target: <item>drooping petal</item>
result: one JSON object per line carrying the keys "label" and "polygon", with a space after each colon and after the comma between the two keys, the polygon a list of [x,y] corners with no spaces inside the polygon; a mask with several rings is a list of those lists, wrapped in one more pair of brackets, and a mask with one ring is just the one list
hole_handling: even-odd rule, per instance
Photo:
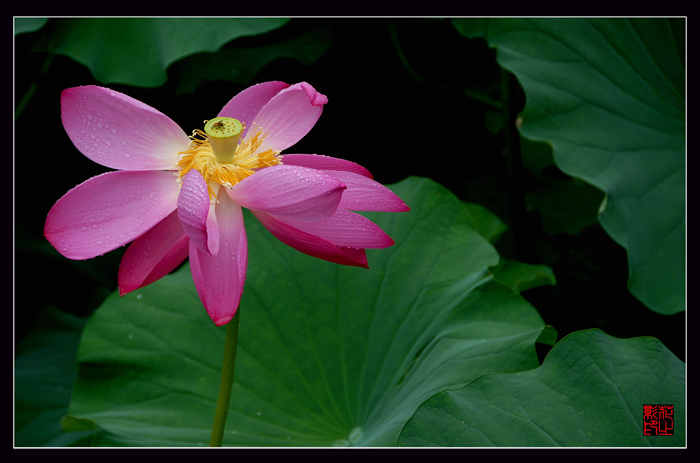
{"label": "drooping petal", "polygon": [[369,268],[365,252],[363,249],[345,247],[336,245],[324,239],[298,229],[279,220],[266,213],[257,211],[251,211],[255,216],[265,227],[274,236],[282,242],[304,253],[327,261],[345,265]]}
{"label": "drooping petal", "polygon": [[353,172],[371,179],[373,178],[372,174],[364,167],[356,163],[349,161],[324,155],[310,154],[286,154],[282,156],[282,162],[286,165],[294,165],[317,169],[318,170],[328,170]]}
{"label": "drooping petal", "polygon": [[263,133],[269,132],[260,150],[272,149],[281,151],[295,144],[309,132],[321,115],[323,107],[328,101],[326,97],[318,92],[308,83],[302,82],[291,86],[281,91],[265,105],[254,119],[257,129],[262,129]]}
{"label": "drooping petal", "polygon": [[191,142],[183,130],[171,119],[159,111],[135,99],[121,93],[106,88],[95,86],[84,86],[65,89],[61,95],[61,114],[64,127],[76,148],[93,161],[110,168],[125,170],[171,170],[177,161],[176,153],[185,150]]}
{"label": "drooping petal", "polygon": [[342,171],[333,171],[329,170],[324,172],[337,178],[346,184],[347,188],[343,193],[341,200],[338,208],[343,210],[364,211],[403,212],[411,210],[399,197],[388,188],[377,182],[364,176],[352,172]]}
{"label": "drooping petal", "polygon": [[92,258],[117,248],[133,240],[154,226],[175,210],[177,204],[178,188],[173,172],[155,171],[117,171],[105,173],[89,179],[71,190],[58,200],[49,212],[46,221],[44,233],[49,242],[65,257],[78,260]]}
{"label": "drooping petal", "polygon": [[219,201],[216,206],[216,214],[220,232],[220,247],[217,256],[212,256],[201,250],[191,242],[190,247],[190,260],[192,276],[197,290],[201,300],[212,320],[218,326],[228,323],[233,317],[238,307],[243,290],[247,265],[247,241],[243,221],[242,210],[225,195],[219,195]]}
{"label": "drooping petal", "polygon": [[342,193],[346,188],[343,182],[321,171],[295,166],[279,165],[265,168],[246,178],[226,191],[231,199],[241,206],[253,210],[293,217],[298,220],[318,220],[330,216],[335,212],[340,201]]}
{"label": "drooping petal", "polygon": [[118,284],[120,295],[124,295],[158,280],[172,271],[188,257],[189,240],[182,227],[176,211],[173,211],[164,219],[134,241],[127,249],[120,264],[118,276]]}
{"label": "drooping petal", "polygon": [[228,117],[236,119],[245,124],[245,128],[242,134],[243,139],[244,138],[255,117],[266,104],[277,94],[289,86],[286,82],[272,81],[258,84],[247,88],[236,95],[226,104],[216,117]]}
{"label": "drooping petal", "polygon": [[207,183],[199,171],[193,169],[188,172],[183,179],[178,199],[177,208],[178,216],[185,232],[193,243],[200,249],[212,255],[216,255],[219,247],[219,233],[214,206],[210,201]]}
{"label": "drooping petal", "polygon": [[337,210],[331,217],[317,221],[301,221],[286,217],[281,217],[274,214],[269,215],[294,228],[318,237],[330,242],[336,246],[367,249],[372,248],[384,248],[392,246],[394,242],[381,228],[368,219],[358,214],[343,210]]}

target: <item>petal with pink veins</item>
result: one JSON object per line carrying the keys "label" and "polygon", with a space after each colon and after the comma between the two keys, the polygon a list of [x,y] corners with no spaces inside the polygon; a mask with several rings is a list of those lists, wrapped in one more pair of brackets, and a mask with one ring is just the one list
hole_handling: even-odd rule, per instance
{"label": "petal with pink veins", "polygon": [[281,91],[266,104],[254,119],[257,128],[268,134],[259,150],[273,149],[281,151],[295,144],[309,132],[321,115],[323,106],[328,101],[326,97],[318,92],[308,83],[303,82],[291,86]]}
{"label": "petal with pink veins", "polygon": [[78,260],[86,259],[101,255],[126,244],[144,233],[162,220],[175,210],[177,204],[178,188],[173,172],[161,171],[118,171],[105,173],[89,179],[71,190],[58,200],[49,212],[45,224],[44,234],[54,247],[65,257]]}
{"label": "petal with pink veins", "polygon": [[250,209],[294,218],[298,220],[307,220],[314,221],[331,216],[336,210],[342,194],[346,187],[344,183],[332,176],[318,170],[295,166],[278,165],[265,168],[246,178],[232,187],[226,189],[229,197],[240,206]]}
{"label": "petal with pink veins", "polygon": [[210,200],[207,184],[200,172],[193,169],[188,172],[183,179],[182,184],[178,198],[177,207],[178,216],[185,232],[193,243],[200,249],[212,255],[216,255],[219,247],[219,233],[214,206]]}
{"label": "petal with pink veins", "polygon": [[127,249],[120,264],[118,276],[118,284],[120,295],[124,295],[158,280],[172,271],[188,257],[189,240],[182,227],[176,211],[173,211],[164,219],[134,241]]}
{"label": "petal with pink veins", "polygon": [[219,113],[217,117],[228,117],[236,119],[245,124],[245,128],[242,134],[242,138],[246,137],[247,130],[250,128],[255,117],[260,111],[264,105],[268,103],[271,99],[281,91],[289,87],[288,83],[276,81],[271,81],[258,84],[247,88],[239,93],[230,100]]}
{"label": "petal with pink veins", "polygon": [[353,172],[327,170],[326,173],[337,178],[346,184],[347,188],[343,193],[340,203],[338,208],[343,210],[364,211],[403,212],[411,210],[399,197],[388,188],[381,184],[371,179]]}
{"label": "petal with pink veins", "polygon": [[392,246],[394,242],[381,228],[368,219],[358,214],[338,209],[335,214],[325,219],[313,222],[307,221],[300,221],[284,217],[280,217],[275,214],[269,214],[273,217],[286,224],[299,230],[323,239],[337,246],[356,248],[384,248]]}
{"label": "petal with pink veins", "polygon": [[322,238],[298,229],[279,220],[266,213],[255,211],[251,211],[255,216],[271,234],[285,244],[304,253],[327,261],[345,265],[369,268],[366,256],[364,249],[337,246],[330,242]]}
{"label": "petal with pink veins", "polygon": [[286,154],[282,156],[282,160],[285,165],[294,165],[317,169],[318,170],[328,170],[353,172],[371,179],[373,178],[372,174],[364,167],[356,163],[346,160],[323,155],[311,154]]}
{"label": "petal with pink veins", "polygon": [[196,288],[202,302],[212,320],[218,326],[228,323],[233,317],[238,307],[245,282],[247,263],[247,241],[241,208],[230,200],[226,195],[219,195],[219,201],[216,205],[216,213],[220,234],[220,245],[218,254],[214,257],[201,250],[190,241],[190,257],[191,271]]}
{"label": "petal with pink veins", "polygon": [[78,150],[95,162],[107,167],[124,170],[167,170],[173,168],[178,159],[176,153],[183,151],[189,146],[190,140],[185,132],[169,117],[157,110],[135,99],[121,93],[106,88],[95,86],[84,86],[65,89],[61,95],[61,116],[65,130]]}

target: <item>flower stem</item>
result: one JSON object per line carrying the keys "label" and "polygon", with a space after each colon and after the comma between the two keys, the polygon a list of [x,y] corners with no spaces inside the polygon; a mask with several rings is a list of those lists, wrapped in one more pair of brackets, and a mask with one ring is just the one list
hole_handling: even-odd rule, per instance
{"label": "flower stem", "polygon": [[227,325],[225,339],[222,372],[219,394],[214,420],[210,442],[210,447],[219,447],[222,445],[224,429],[228,411],[233,382],[238,339],[240,307],[240,305],[233,318]]}

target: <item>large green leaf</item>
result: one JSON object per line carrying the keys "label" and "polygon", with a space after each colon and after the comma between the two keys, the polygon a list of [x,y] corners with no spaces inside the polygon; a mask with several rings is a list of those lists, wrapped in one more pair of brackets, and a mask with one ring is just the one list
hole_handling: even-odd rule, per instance
{"label": "large green leaf", "polygon": [[86,321],[64,313],[55,308],[51,307],[36,315],[37,320],[33,329],[17,347],[14,372],[15,390],[15,445],[19,447],[60,446],[70,445],[85,437],[87,433],[61,434],[60,418],[67,412],[75,376],[75,357],[81,332]]}
{"label": "large green leaf", "polygon": [[67,18],[57,20],[47,48],[52,52],[65,55],[87,66],[97,81],[104,83],[116,83],[147,87],[158,87],[167,81],[166,70],[170,64],[187,56],[202,52],[214,52],[228,42],[239,37],[262,34],[283,26],[289,20],[282,18]]}
{"label": "large green leaf", "polygon": [[607,193],[598,217],[606,232],[629,251],[629,288],[632,293],[655,312],[671,314],[685,310],[685,72],[683,60],[684,20],[632,19],[509,19],[503,18],[469,23],[456,20],[457,29],[467,36],[484,36],[491,46],[497,47],[499,63],[517,76],[527,96],[521,133],[532,139],[552,142],[557,165],[567,174],[585,180]]}
{"label": "large green leaf", "polygon": [[[685,365],[657,339],[648,337],[625,339],[613,338],[598,330],[575,332],[566,337],[551,350],[541,367],[529,372],[483,376],[460,389],[441,392],[422,404],[402,431],[398,444],[405,446],[501,446],[520,447],[539,446],[616,447],[685,446]],[[674,405],[674,436],[644,436],[644,405]]]}
{"label": "large green leaf", "polygon": [[[488,267],[498,262],[495,250],[477,232],[466,207],[449,191],[427,179],[410,178],[392,187],[412,210],[403,214],[367,213],[396,240],[395,247],[368,252],[371,269],[343,267],[306,256],[276,241],[247,213],[245,218],[249,244],[249,268],[241,308],[240,337],[233,394],[224,439],[224,445],[259,446],[393,446],[404,424],[423,401],[447,387],[458,387],[485,373],[522,371],[538,366],[534,344],[545,325],[533,307],[507,288],[488,279]],[[209,439],[220,376],[224,330],[213,325],[200,304],[187,267],[122,299],[114,293],[87,323],[78,352],[78,375],[68,417],[64,422],[66,429],[95,429],[94,445],[123,446],[205,446]]]}

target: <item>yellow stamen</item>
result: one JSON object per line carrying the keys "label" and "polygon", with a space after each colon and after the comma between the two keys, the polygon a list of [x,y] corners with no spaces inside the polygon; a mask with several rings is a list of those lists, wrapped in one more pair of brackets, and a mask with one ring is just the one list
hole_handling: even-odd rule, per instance
{"label": "yellow stamen", "polygon": [[[190,137],[192,141],[188,149],[179,153],[183,157],[176,163],[178,182],[192,169],[199,171],[208,185],[210,198],[215,201],[216,193],[209,185],[212,181],[224,187],[231,187],[262,168],[283,164],[279,152],[273,149],[260,150],[267,133],[262,133],[262,129],[250,130],[246,137],[238,144],[230,161],[224,163],[216,157],[212,143],[216,144],[215,138],[196,128]],[[206,127],[217,121],[215,119],[208,122]]]}

